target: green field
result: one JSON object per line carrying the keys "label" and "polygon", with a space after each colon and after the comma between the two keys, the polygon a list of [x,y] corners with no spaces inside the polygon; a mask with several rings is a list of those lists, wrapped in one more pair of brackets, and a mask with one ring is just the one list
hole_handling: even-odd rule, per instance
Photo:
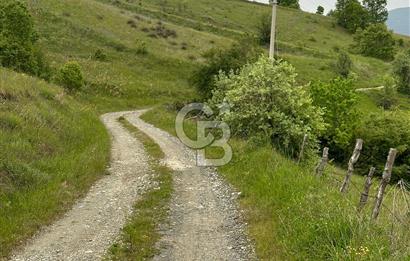
{"label": "green field", "polygon": [[[26,0],[38,31],[41,46],[54,71],[67,61],[77,60],[84,70],[86,86],[78,93],[68,94],[60,87],[7,69],[0,70],[0,258],[9,255],[11,250],[33,234],[43,225],[49,224],[70,207],[73,202],[84,194],[94,181],[104,174],[109,161],[109,137],[98,117],[105,112],[160,106],[155,112],[146,116],[148,120],[167,130],[172,130],[174,111],[167,111],[162,105],[172,108],[174,103],[191,101],[199,98],[195,88],[189,84],[189,76],[203,61],[202,53],[215,47],[226,48],[244,34],[255,34],[261,16],[270,11],[270,7],[239,0],[127,0],[69,0],[65,1],[45,0]],[[221,169],[225,177],[245,195],[241,202],[246,211],[252,238],[256,241],[258,255],[263,259],[296,257],[302,259],[357,259],[346,252],[347,246],[358,248],[365,242],[371,253],[362,260],[405,256],[409,248],[404,246],[392,251],[384,223],[371,230],[366,226],[357,226],[357,218],[342,197],[326,186],[317,192],[318,202],[311,188],[327,183],[310,178],[310,167],[302,168],[267,147],[255,147],[237,139],[234,143],[234,154],[238,156],[231,164]],[[351,35],[336,25],[332,18],[310,14],[288,8],[278,8],[278,55],[295,66],[302,84],[315,80],[328,80],[337,76],[333,69],[337,49],[349,50],[353,40]],[[391,63],[353,54],[354,70],[358,78],[356,85],[361,88],[380,86],[382,77],[391,69]],[[370,95],[363,94],[360,107],[366,112],[378,110]],[[106,61],[97,60],[92,57],[98,49],[107,55]],[[410,109],[408,97],[400,97],[401,109]],[[286,191],[290,183],[299,190]],[[282,227],[283,223],[292,224],[292,228]],[[406,38],[405,47],[410,47],[410,41]],[[290,179],[290,175],[297,175],[302,178]],[[315,226],[314,220],[320,220],[320,226]],[[339,206],[333,213],[332,205]],[[147,53],[140,52],[145,45]],[[165,38],[163,32],[172,34]],[[276,198],[283,194],[281,202]],[[323,198],[329,198],[329,205]],[[332,238],[341,239],[335,243]],[[340,217],[347,210],[346,216]]]}

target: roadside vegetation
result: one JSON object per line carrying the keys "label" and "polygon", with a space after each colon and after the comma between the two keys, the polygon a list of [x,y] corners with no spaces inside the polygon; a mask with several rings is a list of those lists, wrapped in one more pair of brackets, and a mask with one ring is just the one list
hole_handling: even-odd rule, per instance
{"label": "roadside vegetation", "polygon": [[[67,210],[74,201],[83,195],[94,181],[104,173],[109,161],[109,137],[98,118],[101,113],[159,105],[156,109],[148,112],[143,118],[174,134],[174,119],[176,111],[190,101],[211,101],[216,105],[227,97],[235,103],[234,114],[217,116],[231,123],[236,136],[233,140],[234,160],[220,170],[227,180],[242,192],[241,203],[246,212],[251,236],[255,241],[259,258],[271,258],[372,260],[408,257],[409,238],[400,234],[401,240],[393,245],[389,232],[391,221],[388,216],[382,216],[377,224],[369,222],[367,213],[360,216],[355,209],[357,194],[342,196],[327,178],[319,179],[312,176],[318,150],[325,145],[331,146],[331,156],[336,166],[344,166],[350,155],[356,138],[365,139],[363,156],[358,163],[357,174],[366,174],[370,165],[376,166],[380,176],[389,147],[397,147],[400,153],[393,172],[394,180],[409,177],[409,74],[410,38],[393,34],[379,24],[384,18],[366,0],[364,5],[353,0],[331,13],[333,17],[304,13],[298,9],[297,0],[281,1],[278,11],[278,54],[273,64],[263,57],[269,37],[270,8],[264,5],[239,1],[177,0],[155,0],[127,1],[121,0],[25,1],[8,0],[0,2],[0,65],[0,86],[0,257],[6,257],[14,247]],[[153,167],[158,173],[159,190],[150,191],[144,199],[135,205],[136,213],[124,230],[120,242],[111,248],[110,254],[113,260],[142,259],[155,255],[154,243],[158,238],[155,227],[164,217],[153,212],[153,205],[164,210],[170,193],[171,173],[157,164],[161,154],[153,143],[134,130],[154,159]],[[311,136],[306,159],[300,166],[292,160],[298,152],[302,137],[307,133]],[[345,15],[366,14],[364,23],[360,15],[348,20],[356,23],[347,26],[339,19]],[[341,172],[333,166],[327,170],[327,177]],[[383,87],[379,90],[359,92],[355,89]],[[284,101],[277,107],[264,106],[280,100]],[[362,185],[363,179],[358,176],[353,179]],[[279,72],[278,77],[273,77],[270,72]],[[192,131],[193,122],[187,126]]]}

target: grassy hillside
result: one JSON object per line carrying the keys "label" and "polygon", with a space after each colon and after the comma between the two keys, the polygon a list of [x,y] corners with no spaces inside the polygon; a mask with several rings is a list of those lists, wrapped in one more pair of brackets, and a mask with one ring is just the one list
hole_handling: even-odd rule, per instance
{"label": "grassy hillside", "polygon": [[[269,11],[269,7],[238,0],[166,0],[69,0],[65,1],[45,0],[26,0],[34,19],[42,47],[54,70],[67,61],[76,60],[82,65],[87,84],[79,93],[67,94],[58,86],[0,68],[0,213],[0,257],[9,254],[12,247],[63,212],[104,172],[109,159],[109,137],[97,117],[103,112],[137,108],[179,101],[190,101],[198,96],[188,80],[191,73],[202,61],[201,54],[214,47],[225,48],[245,33],[255,34],[260,17]],[[285,242],[285,230],[276,235],[268,232],[275,229],[278,221],[274,219],[276,211],[287,211],[277,201],[270,201],[280,192],[271,190],[273,184],[282,188],[287,184],[286,174],[306,172],[278,154],[270,154],[268,148],[248,148],[249,158],[239,159],[223,170],[228,179],[244,192],[249,185],[249,198],[243,199],[248,211],[252,234],[257,241],[258,253],[267,258],[274,252],[285,256],[299,250],[301,258],[312,254],[306,245],[297,246],[292,250],[283,247],[296,242]],[[278,16],[278,47],[279,55],[293,64],[299,73],[299,81],[306,82],[317,79],[328,80],[336,75],[332,68],[337,49],[349,49],[353,37],[335,24],[331,18],[314,15],[291,9],[279,8]],[[390,70],[390,64],[379,60],[353,55],[354,71],[358,76],[358,87],[380,86],[382,75]],[[363,94],[362,108],[369,111],[377,108],[368,96]],[[150,115],[151,122],[174,116],[168,112],[157,111],[158,115]],[[279,169],[283,171],[282,178],[272,183],[275,168],[269,164],[282,164]],[[302,180],[313,186],[317,185],[316,181],[307,178],[296,182],[300,189],[307,189]],[[240,179],[244,170],[261,175],[256,179]],[[322,236],[313,229],[308,231],[304,242]],[[92,58],[99,49],[108,57],[103,60]],[[292,210],[298,215],[309,218],[301,209],[292,204]],[[161,128],[173,129],[173,122],[167,119]],[[267,210],[260,215],[260,209],[252,209],[253,203]],[[245,145],[238,143],[235,153],[241,153]],[[403,108],[409,108],[407,97],[402,97]],[[329,192],[336,203],[340,197]],[[240,163],[248,160],[250,165],[244,166]],[[349,237],[346,242],[358,243]],[[319,195],[328,195],[327,189]],[[292,218],[291,213],[287,212],[286,217]],[[253,191],[259,191],[257,196],[253,195]],[[261,164],[261,160],[272,163]],[[381,242],[385,239],[382,233]],[[312,201],[302,201],[308,204]]]}
{"label": "grassy hillside", "polygon": [[[331,67],[339,49],[350,50],[353,42],[353,36],[337,25],[333,18],[306,13],[299,10],[279,7],[278,12],[277,30],[278,52],[281,57],[291,62],[298,70],[300,82],[306,82],[321,79],[321,80],[333,78],[336,74]],[[234,38],[245,33],[255,34],[261,17],[271,11],[270,7],[260,4],[252,3],[242,0],[227,0],[211,2],[207,0],[189,1],[170,0],[166,1],[157,0],[151,1],[118,1],[100,0],[101,2],[110,3],[120,8],[138,13],[142,13],[196,29],[225,35]],[[362,88],[382,85],[381,77],[390,69],[390,64],[376,59],[353,55],[354,71],[358,76],[357,86]],[[409,40],[406,47],[410,47]],[[230,34],[225,32],[236,32]]]}
{"label": "grassy hillside", "polygon": [[51,221],[58,215],[63,213],[78,197],[82,195],[97,178],[105,173],[105,169],[109,154],[109,138],[102,124],[92,109],[77,102],[71,97],[65,94],[61,88],[30,77],[12,72],[4,69],[0,69],[0,199],[0,258],[9,252],[11,247],[36,231],[42,225]]}

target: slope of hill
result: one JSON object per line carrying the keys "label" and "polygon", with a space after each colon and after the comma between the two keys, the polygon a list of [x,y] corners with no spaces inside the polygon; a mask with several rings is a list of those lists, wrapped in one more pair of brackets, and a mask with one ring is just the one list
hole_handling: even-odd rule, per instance
{"label": "slope of hill", "polygon": [[[0,257],[8,255],[11,248],[33,233],[42,225],[47,224],[57,215],[62,213],[77,198],[82,195],[104,170],[109,158],[109,137],[98,120],[98,115],[104,112],[131,109],[168,103],[194,100],[197,96],[195,89],[189,85],[188,79],[191,73],[202,61],[201,54],[214,47],[225,48],[245,33],[255,33],[260,16],[270,11],[268,7],[239,0],[185,0],[142,0],[138,1],[108,0],[26,0],[36,23],[41,43],[54,70],[70,59],[78,61],[83,68],[87,83],[83,90],[75,94],[66,94],[58,87],[24,75],[0,69],[0,143],[2,150],[0,154]],[[331,18],[309,14],[297,10],[278,8],[278,47],[279,55],[293,64],[299,73],[299,81],[306,83],[312,80],[327,80],[337,76],[331,67],[338,49],[349,49],[352,42],[352,36],[336,25]],[[353,54],[354,72],[359,76],[358,87],[371,87],[381,85],[381,76],[390,70],[390,63]],[[266,230],[258,241],[259,250],[268,256],[274,250],[266,243],[275,240]],[[92,57],[99,49],[108,57],[102,61]],[[256,220],[256,225],[252,226],[256,235],[263,229],[261,220]],[[264,212],[263,219],[268,220],[273,214]],[[267,189],[267,185],[262,180],[256,185]],[[161,116],[160,112],[150,117],[152,121]],[[286,167],[292,168],[292,162],[286,162]],[[167,127],[172,128],[174,123],[168,122]],[[369,107],[375,106],[369,100]],[[250,163],[257,162],[256,157]],[[243,182],[239,186],[247,187]]]}
{"label": "slope of hill", "polygon": [[77,102],[60,88],[37,79],[0,68],[0,219],[0,259],[11,250],[12,246],[34,233],[42,225],[51,221],[58,215],[64,213],[77,198],[85,193],[89,187],[97,178],[105,173],[106,163],[109,157],[109,138],[99,119],[92,109]]}
{"label": "slope of hill", "polygon": [[410,7],[406,7],[408,8],[400,8],[389,11],[389,18],[387,22],[388,27],[391,29],[396,33],[410,36]]}

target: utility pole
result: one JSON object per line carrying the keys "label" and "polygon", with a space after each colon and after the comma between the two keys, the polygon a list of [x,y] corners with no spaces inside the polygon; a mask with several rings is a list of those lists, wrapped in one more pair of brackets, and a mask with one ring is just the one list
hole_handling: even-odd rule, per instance
{"label": "utility pole", "polygon": [[276,22],[277,4],[277,0],[272,0],[272,22],[271,31],[270,48],[269,57],[270,59],[274,59],[275,51],[275,40],[276,26]]}

